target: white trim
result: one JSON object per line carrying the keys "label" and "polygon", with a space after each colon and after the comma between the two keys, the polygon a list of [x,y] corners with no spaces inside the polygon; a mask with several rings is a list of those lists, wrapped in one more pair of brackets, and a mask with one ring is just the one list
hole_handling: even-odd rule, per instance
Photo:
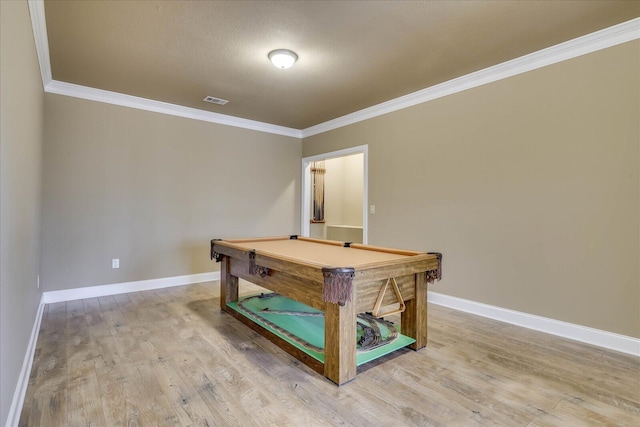
{"label": "white trim", "polygon": [[579,325],[503,308],[434,292],[428,291],[428,301],[431,303],[470,313],[534,330],[590,344],[640,357],[640,339]]}
{"label": "white trim", "polygon": [[45,92],[68,96],[154,112],[225,125],[297,138],[300,139],[302,134],[300,130],[242,118],[177,105],[129,95],[68,83],[52,80],[45,87]]}
{"label": "white trim", "polygon": [[368,190],[368,162],[368,145],[364,145],[363,158],[363,197],[362,201],[363,207],[363,218],[362,222],[363,228],[363,244],[368,244],[368,221],[369,213]]}
{"label": "white trim", "polygon": [[28,0],[28,4],[35,42],[36,50],[39,62],[42,80],[44,89],[47,85],[52,79],[52,76],[49,53],[49,47],[46,24],[44,4],[44,1],[40,0]]}
{"label": "white trim", "polygon": [[133,292],[185,285],[204,282],[215,281],[220,279],[220,271],[213,272],[146,280],[128,282],[113,284],[70,289],[44,292],[43,295],[43,300],[45,304],[106,296],[119,294]]}
{"label": "white trim", "polygon": [[311,201],[310,184],[311,180],[310,173],[310,164],[315,161],[332,159],[362,153],[363,155],[363,208],[363,244],[367,244],[368,238],[368,145],[362,145],[307,157],[302,159],[302,171],[301,200],[302,204],[301,211],[301,235],[308,237],[310,233],[310,220],[311,216],[310,209]]}
{"label": "white trim", "polygon": [[301,193],[301,231],[300,229],[301,236],[309,237],[310,233],[311,203],[311,192],[310,188],[311,178],[310,172],[311,166],[311,162],[305,158],[301,159],[302,170]]}
{"label": "white trim", "polygon": [[18,379],[5,426],[10,427],[18,426],[26,393],[33,362],[39,332],[45,304],[43,294],[40,300],[30,338],[25,354],[22,367]]}
{"label": "white trim", "polygon": [[532,53],[440,84],[397,98],[370,107],[302,130],[302,138],[308,137],[409,107],[520,74],[630,41],[640,38],[640,17],[629,21]]}
{"label": "white trim", "polygon": [[32,24],[45,92],[54,93],[166,114],[292,137],[301,139],[439,98],[570,59],[640,38],[640,17],[635,19],[499,64],[377,105],[300,130],[176,105],[52,80],[46,25],[44,4],[43,0],[28,0]]}

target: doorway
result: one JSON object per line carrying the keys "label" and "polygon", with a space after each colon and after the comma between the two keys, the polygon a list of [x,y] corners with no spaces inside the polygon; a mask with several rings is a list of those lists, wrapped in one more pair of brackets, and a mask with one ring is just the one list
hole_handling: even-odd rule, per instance
{"label": "doorway", "polygon": [[[367,205],[368,181],[368,145],[364,145],[308,157],[302,159],[302,188],[301,231],[302,236],[334,240],[367,243],[368,227]],[[314,220],[314,203],[317,193],[314,189],[314,174],[317,173],[318,165],[322,165],[324,178],[323,218]]]}

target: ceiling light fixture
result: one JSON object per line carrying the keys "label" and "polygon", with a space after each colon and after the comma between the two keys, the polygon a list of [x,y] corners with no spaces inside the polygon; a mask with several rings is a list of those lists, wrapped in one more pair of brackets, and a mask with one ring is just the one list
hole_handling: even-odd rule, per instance
{"label": "ceiling light fixture", "polygon": [[268,56],[274,66],[281,69],[285,69],[289,68],[297,61],[298,57],[296,53],[290,50],[284,49],[278,49],[270,52]]}

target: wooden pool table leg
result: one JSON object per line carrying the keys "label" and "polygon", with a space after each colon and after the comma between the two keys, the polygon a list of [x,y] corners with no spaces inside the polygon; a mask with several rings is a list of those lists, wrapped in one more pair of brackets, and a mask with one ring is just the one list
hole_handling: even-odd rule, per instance
{"label": "wooden pool table leg", "polygon": [[226,310],[226,307],[229,302],[238,301],[238,277],[234,276],[230,274],[230,266],[231,258],[227,256],[224,256],[221,262],[220,291],[220,306],[222,310]]}
{"label": "wooden pool table leg", "polygon": [[427,285],[426,278],[424,273],[419,273],[415,275],[415,296],[412,300],[405,301],[406,308],[401,317],[401,334],[414,338],[416,342],[410,346],[412,349],[417,350],[427,345]]}
{"label": "wooden pool table leg", "polygon": [[356,321],[355,304],[349,302],[342,306],[332,303],[326,303],[325,314],[325,354],[324,375],[339,386],[354,379],[356,375]]}

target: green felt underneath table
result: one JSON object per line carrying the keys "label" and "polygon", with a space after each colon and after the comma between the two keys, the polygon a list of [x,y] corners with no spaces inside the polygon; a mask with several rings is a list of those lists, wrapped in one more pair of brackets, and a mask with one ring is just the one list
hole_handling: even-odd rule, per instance
{"label": "green felt underneath table", "polygon": [[[325,362],[324,348],[325,332],[325,321],[323,312],[286,297],[268,295],[265,299],[252,296],[227,304],[234,310],[273,333],[321,363]],[[392,341],[370,350],[357,350],[356,357],[357,366],[371,361],[414,343],[415,339],[399,334]],[[378,325],[383,338],[389,336],[391,332],[384,324]],[[363,334],[360,329],[356,339],[360,340]]]}

